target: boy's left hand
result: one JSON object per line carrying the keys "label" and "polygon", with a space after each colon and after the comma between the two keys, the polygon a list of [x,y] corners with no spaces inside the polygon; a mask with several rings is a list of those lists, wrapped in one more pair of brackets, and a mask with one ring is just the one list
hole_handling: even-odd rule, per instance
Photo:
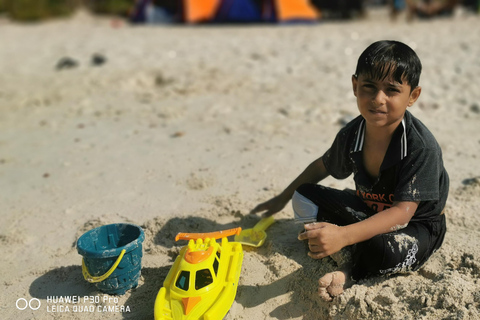
{"label": "boy's left hand", "polygon": [[344,231],[343,227],[338,226],[330,223],[322,222],[317,222],[304,225],[306,231],[297,236],[299,240],[308,240],[310,252],[307,254],[314,259],[321,259],[341,250],[343,247],[347,246],[346,238],[343,231]]}

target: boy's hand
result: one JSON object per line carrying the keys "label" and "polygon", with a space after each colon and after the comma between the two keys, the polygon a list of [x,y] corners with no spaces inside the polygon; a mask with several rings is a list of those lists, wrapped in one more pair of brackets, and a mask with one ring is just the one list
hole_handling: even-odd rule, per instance
{"label": "boy's hand", "polygon": [[307,254],[314,259],[321,259],[341,250],[343,247],[347,246],[346,237],[344,234],[344,228],[336,225],[324,222],[320,222],[316,223],[311,223],[304,226],[306,230],[298,236],[298,240],[308,240],[310,252]]}
{"label": "boy's hand", "polygon": [[281,195],[279,195],[265,202],[258,205],[252,210],[251,209],[250,214],[255,214],[260,212],[264,212],[263,215],[264,217],[268,217],[282,210],[286,205],[290,199],[286,199]]}

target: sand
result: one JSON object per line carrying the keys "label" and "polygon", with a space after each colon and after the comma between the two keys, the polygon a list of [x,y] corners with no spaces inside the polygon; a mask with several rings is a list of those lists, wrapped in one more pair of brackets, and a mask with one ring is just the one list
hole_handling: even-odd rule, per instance
{"label": "sand", "polygon": [[[321,301],[315,293],[317,278],[337,267],[330,257],[317,261],[309,258],[304,244],[296,239],[301,228],[294,223],[290,205],[277,215],[264,246],[245,252],[237,297],[225,319],[480,319],[480,142],[479,134],[480,112],[480,17],[462,11],[450,19],[406,23],[401,17],[396,23],[389,21],[386,10],[372,11],[367,19],[347,22],[327,22],[311,26],[243,26],[205,27],[112,25],[110,19],[92,17],[82,12],[72,18],[25,26],[5,20],[0,21],[0,252],[0,319],[152,319],[154,299],[181,245],[172,240],[177,232],[211,231],[239,226],[251,228],[260,217],[248,215],[251,208],[282,191],[305,167],[328,148],[343,122],[357,115],[350,79],[361,51],[371,42],[382,39],[397,39],[414,47],[423,62],[422,96],[410,110],[430,128],[441,145],[451,182],[446,214],[449,229],[443,246],[419,272],[359,281],[330,303]],[[81,257],[74,246],[79,236],[95,227],[119,221],[141,225],[145,232],[142,278],[138,287],[115,299],[100,293],[81,276]],[[338,188],[353,187],[352,178],[340,181],[329,178],[323,184]],[[56,65],[64,56],[76,60],[76,67],[57,70]],[[68,302],[51,297],[91,297],[94,301]],[[94,53],[107,58],[104,64],[92,65]],[[27,300],[35,310],[20,310]],[[88,312],[77,312],[86,305]]]}

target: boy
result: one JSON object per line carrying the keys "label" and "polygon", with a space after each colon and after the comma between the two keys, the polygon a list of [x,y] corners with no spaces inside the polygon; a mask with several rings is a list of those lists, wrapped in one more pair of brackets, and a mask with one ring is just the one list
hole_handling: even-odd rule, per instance
{"label": "boy", "polygon": [[[352,260],[337,271],[324,275],[319,281],[319,295],[327,301],[343,292],[347,281],[374,276],[419,269],[442,244],[446,230],[446,224],[443,212],[448,194],[449,178],[443,164],[441,150],[434,137],[422,123],[406,110],[416,102],[422,90],[418,85],[422,64],[415,52],[405,44],[395,41],[380,41],[372,44],[359,57],[356,71],[352,78],[352,84],[360,115],[341,129],[331,147],[324,155],[312,163],[279,195],[253,208],[252,213],[265,211],[264,215],[271,215],[283,209],[291,198],[296,219],[305,222],[312,218],[319,222],[305,224],[305,231],[298,236],[299,240],[308,240],[310,258],[320,259],[333,254],[345,247],[350,247]],[[330,175],[338,179],[346,179],[353,172],[357,192],[336,190],[315,184]]]}

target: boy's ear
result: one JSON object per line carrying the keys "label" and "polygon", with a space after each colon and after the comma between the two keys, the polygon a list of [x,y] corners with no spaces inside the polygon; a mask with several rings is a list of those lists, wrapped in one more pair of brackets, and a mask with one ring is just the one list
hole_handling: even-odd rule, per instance
{"label": "boy's ear", "polygon": [[412,106],[417,100],[419,97],[421,93],[421,87],[419,86],[417,86],[410,94],[409,100],[408,107]]}
{"label": "boy's ear", "polygon": [[357,84],[358,80],[356,75],[352,75],[352,82],[353,92],[355,96],[356,98],[357,96]]}

